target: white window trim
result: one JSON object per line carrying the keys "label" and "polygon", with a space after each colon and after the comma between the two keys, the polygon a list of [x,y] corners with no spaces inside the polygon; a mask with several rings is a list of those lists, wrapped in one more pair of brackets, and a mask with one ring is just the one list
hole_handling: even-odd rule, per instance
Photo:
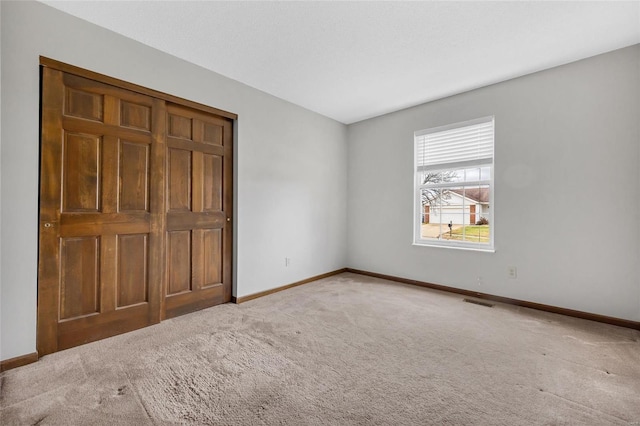
{"label": "white window trim", "polygon": [[[414,227],[413,246],[436,247],[494,253],[495,249],[494,239],[495,235],[495,203],[494,199],[495,181],[495,116],[489,116],[476,119],[418,131],[414,133],[414,206],[413,221]],[[421,198],[421,190],[425,187],[433,188],[462,187],[470,187],[481,185],[489,184],[489,205],[491,210],[489,221],[491,228],[489,243],[476,243],[460,241],[422,238],[422,220],[423,208]],[[493,122],[493,149],[490,161],[483,159],[439,164],[434,166],[418,167],[418,147],[415,139],[419,136],[487,122]],[[419,178],[419,172],[426,170],[448,170],[471,167],[490,166],[490,179],[473,182],[457,182],[423,185]]]}

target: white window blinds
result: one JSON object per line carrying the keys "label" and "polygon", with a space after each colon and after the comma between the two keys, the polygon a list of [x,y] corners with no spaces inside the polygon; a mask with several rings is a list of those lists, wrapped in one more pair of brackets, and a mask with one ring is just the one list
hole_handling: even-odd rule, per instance
{"label": "white window blinds", "polygon": [[415,132],[416,158],[416,171],[462,168],[492,163],[494,147],[494,117],[488,117],[467,122],[426,130]]}

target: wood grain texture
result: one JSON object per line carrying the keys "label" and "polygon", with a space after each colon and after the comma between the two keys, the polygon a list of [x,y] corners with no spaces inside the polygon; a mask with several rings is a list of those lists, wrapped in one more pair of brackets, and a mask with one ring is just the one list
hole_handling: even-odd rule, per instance
{"label": "wood grain texture", "polygon": [[233,120],[237,119],[237,114],[232,113],[165,93],[131,83],[95,72],[71,65],[52,59],[40,55],[40,65],[53,69],[84,77],[89,79],[103,82],[112,86],[129,90],[133,92],[139,93],[161,100],[167,101],[199,110],[209,114],[213,114]]}
{"label": "wood grain texture", "polygon": [[41,169],[37,344],[41,355],[149,325],[170,317],[228,301],[231,297],[233,174],[233,120],[235,115],[41,57],[43,68]]}
{"label": "wood grain texture", "polygon": [[149,179],[150,175],[149,162],[150,149],[149,145],[121,140],[120,143],[119,192],[120,190],[118,212],[147,212],[149,208]]}
{"label": "wood grain texture", "polygon": [[61,239],[61,248],[60,256],[62,260],[61,265],[60,300],[60,320],[66,320],[76,317],[99,312],[100,294],[100,238],[95,236],[84,237],[66,238]]}
{"label": "wood grain texture", "polygon": [[202,231],[202,267],[203,281],[202,286],[207,287],[221,283],[223,278],[223,257],[222,252],[223,248],[222,231],[219,229],[207,229]]}
{"label": "wood grain texture", "polygon": [[349,272],[412,285],[474,297],[481,299],[490,300],[507,304],[529,308],[583,319],[599,322],[632,329],[640,330],[640,322],[612,317],[591,313],[558,307],[515,299],[478,292],[461,289],[415,280],[355,269],[347,268],[346,271]]}
{"label": "wood grain texture", "polygon": [[[150,211],[150,152],[153,148],[155,127],[165,124],[163,120],[149,120],[154,100],[143,95],[51,69],[45,68],[43,72],[41,175],[40,211],[41,225],[39,260],[38,317],[38,352],[42,355],[72,346],[158,322],[160,318],[160,302],[148,303],[149,287],[162,287],[162,281],[149,281],[149,269],[162,269],[163,258],[150,259],[149,254],[162,252],[149,246],[163,243],[162,229],[152,229],[152,214],[163,214],[163,204],[153,204],[157,211]],[[157,165],[163,175],[164,163]],[[135,129],[121,127],[122,122]],[[149,123],[152,131],[143,129]],[[153,294],[159,299],[160,289]],[[157,197],[164,195],[156,189]]]}
{"label": "wood grain texture", "polygon": [[70,116],[103,122],[104,113],[104,101],[103,96],[99,94],[86,92],[81,90],[77,90],[72,88],[66,88],[65,93],[65,107],[64,114]]}
{"label": "wood grain texture", "polygon": [[202,208],[204,212],[218,211],[222,210],[223,180],[223,158],[217,155],[203,154],[202,158],[203,164]]}
{"label": "wood grain texture", "polygon": [[113,233],[103,233],[101,237],[100,282],[100,295],[101,301],[99,314],[103,315],[116,310],[117,275],[117,271],[120,265],[118,263],[119,259],[117,251],[118,249],[118,236],[117,231]]}
{"label": "wood grain texture", "polygon": [[166,175],[165,171],[166,165],[166,104],[164,100],[158,99],[153,99],[152,110],[152,122],[150,164],[149,203],[151,214],[150,218],[149,245],[149,276],[148,301],[150,308],[148,312],[150,324],[156,323],[165,318],[164,296],[167,284],[166,265],[166,200],[165,196],[166,186]]}
{"label": "wood grain texture", "polygon": [[151,108],[147,105],[142,105],[131,102],[121,101],[120,108],[120,121],[119,125],[123,127],[130,127],[147,131],[151,131]]}
{"label": "wood grain texture", "polygon": [[191,252],[192,248],[191,231],[174,231],[168,232],[167,241],[167,257],[168,277],[167,296],[170,296],[181,293],[191,291],[192,275],[191,277],[192,257]]}
{"label": "wood grain texture", "polygon": [[225,302],[225,293],[223,284],[218,284],[213,286],[199,290],[195,298],[192,293],[183,293],[167,298],[165,304],[165,312],[166,318],[172,318],[192,312],[214,306]]}
{"label": "wood grain texture", "polygon": [[60,271],[59,240],[58,236],[61,186],[61,179],[56,178],[62,173],[62,128],[62,112],[64,101],[64,86],[62,82],[63,73],[50,69],[42,69],[41,115],[42,113],[41,134],[40,180],[39,245],[38,274],[37,335],[37,352],[42,355],[58,351],[57,343],[59,307],[59,279]]}
{"label": "wood grain texture", "polygon": [[[232,150],[232,121],[179,105],[169,104],[167,108],[168,126],[167,145],[168,157],[167,214],[165,220],[167,235],[167,253],[168,283],[165,301],[165,315],[168,317],[229,301],[231,296],[232,229],[231,222],[233,201]],[[186,245],[185,235],[190,235],[190,252]],[[187,283],[187,276],[192,280]]]}
{"label": "wood grain texture", "polygon": [[127,235],[119,235],[117,245],[118,260],[117,291],[117,308],[124,307],[148,301],[148,234],[129,234]]}
{"label": "wood grain texture", "polygon": [[191,211],[192,180],[192,175],[191,171],[192,167],[192,152],[179,149],[169,149],[168,155],[169,161],[168,167],[169,181],[169,195],[168,199],[169,211]]}
{"label": "wood grain texture", "polygon": [[169,114],[168,123],[168,130],[167,135],[173,137],[187,139],[192,140],[192,122],[191,118],[182,116],[177,114]]}
{"label": "wood grain texture", "polygon": [[100,194],[101,182],[100,177],[101,167],[102,138],[98,135],[90,135],[65,132],[64,141],[63,195],[63,212],[96,212],[100,210]]}

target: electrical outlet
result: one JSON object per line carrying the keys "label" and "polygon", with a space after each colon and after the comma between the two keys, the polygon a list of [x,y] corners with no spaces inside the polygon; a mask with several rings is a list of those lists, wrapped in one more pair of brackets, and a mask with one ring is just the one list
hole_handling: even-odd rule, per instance
{"label": "electrical outlet", "polygon": [[482,286],[483,282],[483,278],[480,276],[478,276],[477,279],[477,284],[478,286]]}
{"label": "electrical outlet", "polygon": [[291,260],[290,258],[286,257],[285,258],[285,265],[286,267],[290,266]]}
{"label": "electrical outlet", "polygon": [[508,277],[511,279],[516,279],[517,277],[517,269],[515,266],[512,266],[508,267]]}

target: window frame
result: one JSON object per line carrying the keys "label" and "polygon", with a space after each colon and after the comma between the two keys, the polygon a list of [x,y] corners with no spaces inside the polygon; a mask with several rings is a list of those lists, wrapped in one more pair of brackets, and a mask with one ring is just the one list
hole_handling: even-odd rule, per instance
{"label": "window frame", "polygon": [[[413,222],[414,226],[413,245],[419,246],[438,247],[486,252],[495,252],[494,238],[495,234],[495,203],[494,199],[495,183],[495,115],[422,130],[414,132],[414,203]],[[489,194],[489,215],[488,219],[490,225],[489,242],[483,243],[422,237],[422,220],[424,212],[422,201],[422,192],[424,188],[442,189],[465,188],[477,188],[481,186],[488,186]],[[425,168],[419,166],[419,145],[418,138],[425,135],[443,132],[489,122],[491,122],[492,135],[491,158],[487,158],[467,161],[455,161],[429,165],[427,170],[436,172],[445,171],[463,170],[467,169],[489,167],[490,179],[483,180],[479,175],[478,180],[449,182],[426,184],[421,182]],[[447,225],[440,221],[441,227]]]}

